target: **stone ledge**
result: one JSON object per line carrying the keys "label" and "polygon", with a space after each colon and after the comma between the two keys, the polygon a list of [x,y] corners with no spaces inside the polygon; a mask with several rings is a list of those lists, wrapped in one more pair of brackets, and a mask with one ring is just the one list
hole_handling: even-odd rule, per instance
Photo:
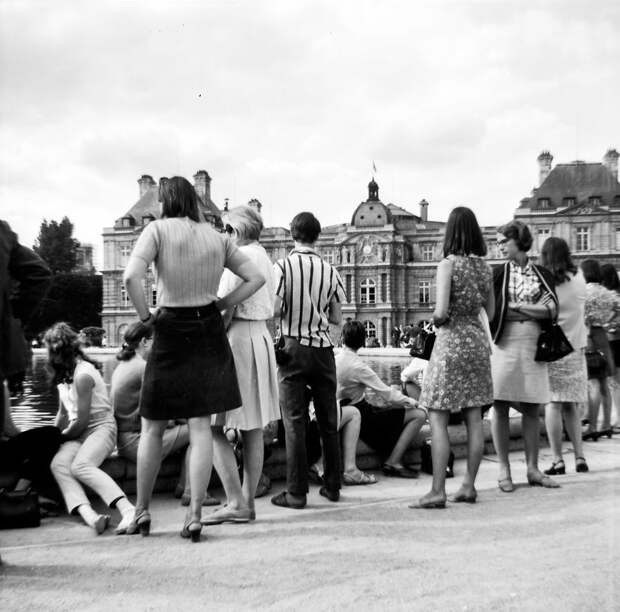
{"label": "stone ledge", "polygon": [[[136,464],[114,454],[103,463],[102,469],[116,480],[125,493],[133,495],[136,489]],[[169,492],[174,490],[180,474],[184,453],[176,453],[163,461],[155,486],[155,492]],[[284,447],[276,447],[264,466],[264,472],[273,480],[285,479],[286,475],[286,456]],[[360,440],[357,449],[357,459],[358,467],[363,470],[380,469],[383,458]],[[451,447],[457,459],[466,457],[467,434],[465,424],[448,426]],[[416,440],[406,455],[406,461],[413,464],[420,463],[420,447],[423,441],[430,438],[430,426],[425,424]],[[521,435],[521,418],[510,418],[510,451],[523,450],[523,441]],[[491,425],[489,419],[483,419],[483,425],[486,456],[495,454],[491,436]],[[219,486],[219,481],[214,473],[212,477],[212,485]]]}

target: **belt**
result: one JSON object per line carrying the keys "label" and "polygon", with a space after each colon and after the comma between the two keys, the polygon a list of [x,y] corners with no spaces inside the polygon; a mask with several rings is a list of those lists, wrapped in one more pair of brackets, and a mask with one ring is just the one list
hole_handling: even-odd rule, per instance
{"label": "belt", "polygon": [[204,306],[180,307],[161,307],[162,312],[168,312],[175,315],[177,318],[184,319],[198,319],[205,318],[219,311],[218,310],[213,302],[212,303]]}

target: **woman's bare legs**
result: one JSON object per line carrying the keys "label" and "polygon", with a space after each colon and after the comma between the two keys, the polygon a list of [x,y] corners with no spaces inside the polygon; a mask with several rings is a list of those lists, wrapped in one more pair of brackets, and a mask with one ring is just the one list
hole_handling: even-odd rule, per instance
{"label": "woman's bare legs", "polygon": [[575,458],[585,458],[583,450],[581,420],[581,418],[577,404],[566,402],[563,406],[563,413],[565,425],[570,440],[573,446]]}
{"label": "woman's bare legs", "polygon": [[586,433],[591,434],[595,433],[597,430],[599,412],[599,408],[601,403],[603,391],[602,390],[602,381],[598,379],[590,379],[588,382],[588,427]]}
{"label": "woman's bare legs", "polygon": [[545,406],[545,425],[548,439],[553,456],[553,462],[556,463],[562,460],[562,415],[565,404],[562,402],[551,402]]}
{"label": "woman's bare legs", "polygon": [[189,520],[193,522],[200,522],[203,502],[207,487],[213,459],[213,440],[211,432],[211,417],[206,415],[201,417],[188,418],[190,444],[189,472],[189,478],[191,493],[191,498],[189,510]]}
{"label": "woman's bare legs", "polygon": [[476,493],[475,485],[475,481],[484,452],[484,436],[482,424],[482,413],[480,408],[471,408],[463,411],[464,418],[468,436],[467,441],[467,464],[462,484],[456,495],[462,494],[468,497],[475,497]]}
{"label": "woman's bare legs", "polygon": [[601,430],[605,431],[611,429],[611,416],[612,400],[610,390],[610,382],[612,382],[611,377],[601,380],[601,386],[602,402],[601,402],[603,414],[603,420]]}
{"label": "woman's bare legs", "polygon": [[361,424],[361,416],[359,411],[354,405],[346,405],[341,407],[341,418],[340,427],[342,438],[343,466],[344,472],[352,475],[358,472],[356,461],[356,452],[359,439]]}
{"label": "woman's bare legs", "polygon": [[425,423],[427,418],[426,412],[418,407],[414,408],[406,408],[404,418],[404,426],[398,439],[391,453],[384,463],[394,467],[402,467],[403,456],[410,446]]}
{"label": "woman's bare legs", "polygon": [[253,430],[242,431],[243,447],[243,478],[242,491],[248,507],[251,511],[255,509],[254,499],[259,480],[262,472],[264,459],[264,445],[263,432],[262,428],[252,429]]}
{"label": "woman's bare legs", "polygon": [[136,511],[147,510],[149,507],[155,482],[161,465],[162,455],[162,442],[163,434],[167,424],[167,420],[154,420],[142,418],[141,433],[138,446],[137,459],[137,484]]}
{"label": "woman's bare legs", "polygon": [[502,400],[495,400],[492,420],[492,437],[494,446],[497,454],[499,465],[499,470],[498,479],[500,482],[504,480],[511,479],[511,473],[509,459],[509,439],[510,435],[509,422],[509,413],[510,403]]}
{"label": "woman's bare legs", "polygon": [[212,428],[212,433],[214,453],[213,460],[214,466],[222,483],[225,492],[227,497],[227,506],[234,510],[247,508],[247,504],[244,495],[239,477],[236,460],[233,449],[221,426]]}
{"label": "woman's bare legs", "polygon": [[433,469],[432,486],[430,492],[420,499],[420,503],[436,501],[445,501],[446,497],[445,489],[446,469],[448,464],[450,449],[450,443],[448,433],[449,411],[430,410],[429,417],[431,428],[431,450]]}

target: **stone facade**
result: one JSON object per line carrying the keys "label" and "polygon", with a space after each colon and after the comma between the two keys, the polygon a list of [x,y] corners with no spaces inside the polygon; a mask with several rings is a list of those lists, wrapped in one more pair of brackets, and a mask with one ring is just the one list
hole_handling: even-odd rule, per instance
{"label": "stone facade", "polygon": [[[350,222],[324,227],[317,244],[318,252],[339,269],[347,294],[347,301],[343,306],[344,317],[362,320],[369,337],[375,337],[381,345],[389,345],[392,327],[429,318],[434,308],[436,291],[435,268],[441,257],[445,222],[428,220],[429,202],[421,200],[417,214],[391,203],[385,204],[379,199],[379,186],[374,179],[368,184],[368,197],[355,208]],[[620,268],[620,185],[617,180],[618,152],[609,150],[602,163],[573,162],[552,167],[553,156],[547,151],[539,156],[540,184],[529,197],[523,199],[513,215],[528,224],[534,236],[532,256],[536,259],[544,239],[552,234],[567,240],[578,262],[591,256]],[[119,344],[125,325],[136,318],[122,284],[122,273],[136,238],[146,223],[158,216],[156,184],[149,175],[139,178],[140,199],[113,227],[104,229],[104,291],[103,322],[110,344]],[[273,261],[283,257],[293,245],[288,228],[272,227],[263,231],[261,242]],[[205,216],[218,225],[220,212],[210,199],[210,177],[202,170],[194,178]],[[482,228],[488,248],[487,258],[491,264],[499,263],[495,226]],[[150,276],[145,287],[154,306],[156,298]],[[260,211],[262,205],[257,199],[248,203]]]}

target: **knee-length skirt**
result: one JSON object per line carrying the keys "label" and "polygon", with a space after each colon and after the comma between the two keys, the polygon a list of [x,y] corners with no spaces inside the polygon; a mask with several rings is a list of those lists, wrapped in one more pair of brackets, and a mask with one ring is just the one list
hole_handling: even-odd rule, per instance
{"label": "knee-length skirt", "polygon": [[212,419],[213,424],[247,431],[264,427],[270,422],[280,419],[279,396],[276,363],[273,342],[265,321],[255,320],[233,319],[228,332],[228,338],[231,346],[237,372],[242,403],[239,409],[216,415]]}
{"label": "knee-length skirt", "polygon": [[495,400],[540,404],[550,402],[550,391],[548,370],[546,362],[535,362],[534,357],[536,352],[537,342],[540,332],[540,325],[534,321],[506,321],[501,340],[494,346],[491,358],[491,365]]}
{"label": "knee-length skirt", "polygon": [[585,353],[585,348],[575,350],[559,360],[548,363],[548,367],[550,387],[550,402],[563,402],[582,403],[587,401],[587,371]]}
{"label": "knee-length skirt", "polygon": [[159,420],[205,416],[238,408],[241,404],[241,400],[233,356],[220,313],[213,304],[199,309],[163,308],[159,313],[155,323],[153,346],[147,360],[140,400],[140,415],[148,419]]}

